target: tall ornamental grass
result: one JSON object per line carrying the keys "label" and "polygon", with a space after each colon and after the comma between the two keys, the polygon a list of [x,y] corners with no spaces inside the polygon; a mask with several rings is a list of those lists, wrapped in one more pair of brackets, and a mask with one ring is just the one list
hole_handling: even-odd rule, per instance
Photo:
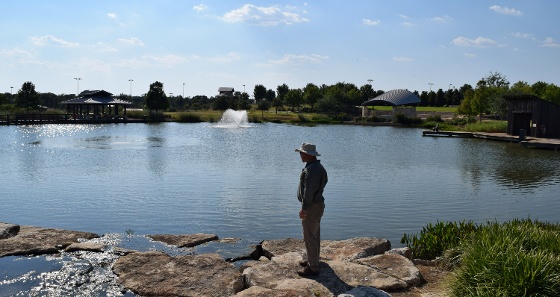
{"label": "tall ornamental grass", "polygon": [[454,277],[451,283],[452,296],[560,296],[560,226],[528,220],[515,220],[504,224],[490,223],[483,227],[478,229],[473,239],[463,246],[463,252],[460,263],[454,272]]}

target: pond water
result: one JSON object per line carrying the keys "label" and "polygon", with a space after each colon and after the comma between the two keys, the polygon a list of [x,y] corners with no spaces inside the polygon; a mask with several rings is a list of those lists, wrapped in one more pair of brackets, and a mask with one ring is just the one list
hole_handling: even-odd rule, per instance
{"label": "pond water", "polygon": [[425,224],[438,221],[504,221],[516,218],[529,218],[557,222],[559,209],[558,193],[560,182],[560,153],[556,151],[526,149],[518,144],[477,139],[422,137],[422,130],[409,128],[338,125],[301,126],[269,123],[225,128],[209,123],[191,124],[164,123],[156,124],[0,126],[0,158],[3,170],[0,180],[2,210],[0,214],[0,222],[94,232],[100,234],[213,233],[221,238],[234,237],[252,243],[264,240],[290,237],[301,238],[301,225],[298,217],[297,184],[303,164],[295,150],[304,141],[315,143],[329,175],[329,182],[325,190],[326,208],[322,223],[322,239],[343,239],[365,236],[388,238],[395,247],[404,233],[418,233]]}

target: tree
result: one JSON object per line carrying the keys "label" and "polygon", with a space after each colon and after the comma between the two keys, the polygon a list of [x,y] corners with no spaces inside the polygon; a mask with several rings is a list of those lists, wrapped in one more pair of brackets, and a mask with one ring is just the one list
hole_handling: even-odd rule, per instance
{"label": "tree", "polygon": [[267,92],[266,86],[259,84],[259,85],[255,85],[253,94],[256,101],[258,103],[262,100],[266,98]]}
{"label": "tree", "polygon": [[261,115],[264,120],[264,111],[269,109],[270,107],[270,102],[269,102],[266,100],[262,100],[256,104],[258,105],[257,106],[258,110],[261,110]]}
{"label": "tree", "polygon": [[272,104],[276,109],[276,113],[278,112],[278,108],[283,106],[285,97],[289,90],[289,88],[287,84],[283,84],[278,86],[277,85],[276,93],[276,97],[272,103]]}
{"label": "tree", "polygon": [[314,84],[310,83],[309,83],[304,87],[303,92],[303,102],[310,105],[312,110],[313,109],[315,104],[322,98],[322,94],[320,89],[319,88],[319,87]]}
{"label": "tree", "polygon": [[371,84],[364,84],[360,89],[363,103],[364,102],[374,98],[376,95],[376,94]]}
{"label": "tree", "polygon": [[25,108],[29,113],[29,110],[39,110],[41,102],[39,94],[35,91],[35,85],[31,82],[25,82],[22,87],[18,92],[16,102],[17,107]]}
{"label": "tree", "polygon": [[146,95],[146,107],[150,110],[155,110],[157,114],[157,110],[166,110],[169,106],[169,102],[165,93],[163,89],[163,83],[156,81],[150,85],[150,89]]}
{"label": "tree", "polygon": [[299,112],[299,107],[303,101],[303,94],[301,90],[299,89],[290,89],[285,96],[286,103],[294,108],[297,107]]}

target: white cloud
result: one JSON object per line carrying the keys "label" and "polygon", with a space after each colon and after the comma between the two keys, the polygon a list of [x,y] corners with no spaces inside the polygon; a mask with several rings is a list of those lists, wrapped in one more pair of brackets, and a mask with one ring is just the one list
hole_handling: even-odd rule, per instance
{"label": "white cloud", "polygon": [[285,54],[281,59],[277,60],[271,60],[269,61],[273,64],[289,64],[310,63],[308,62],[315,63],[320,62],[329,58],[328,56],[319,55],[317,54],[307,55],[303,55]]}
{"label": "white cloud", "polygon": [[380,24],[382,22],[379,20],[363,19],[362,21],[364,25],[375,26]]}
{"label": "white cloud", "polygon": [[18,48],[15,48],[6,50],[4,49],[0,50],[0,56],[1,56],[16,60],[27,60],[31,59],[35,57],[35,54],[32,52]]}
{"label": "white cloud", "polygon": [[198,12],[203,11],[207,9],[207,6],[203,4],[201,4],[193,6],[193,10],[197,11]]}
{"label": "white cloud", "polygon": [[75,43],[67,41],[64,40],[51,35],[44,35],[46,36],[34,37],[30,37],[32,43],[39,46],[56,45],[64,47],[75,47],[79,46],[79,43]]}
{"label": "white cloud", "polygon": [[[294,12],[285,11],[278,7],[261,7],[250,4],[246,4],[241,8],[233,10],[225,14],[220,19],[226,22],[235,23],[249,23],[261,25],[271,25],[286,24],[290,25],[295,23],[308,22],[309,20]],[[290,7],[289,9],[294,9]]]}
{"label": "white cloud", "polygon": [[402,57],[393,57],[394,62],[395,61],[402,62],[410,62],[414,60],[412,58]]}
{"label": "white cloud", "polygon": [[518,10],[512,8],[497,6],[499,5],[494,5],[488,8],[498,13],[509,15],[518,16],[522,16],[522,12]]}
{"label": "white cloud", "polygon": [[125,43],[131,45],[144,46],[144,43],[139,39],[135,37],[130,37],[132,38],[121,38],[117,40],[120,42]]}
{"label": "white cloud", "polygon": [[234,61],[240,60],[240,56],[238,53],[234,52],[229,52],[229,53],[223,56],[209,58],[210,61],[215,62],[222,63],[226,63]]}
{"label": "white cloud", "polygon": [[146,59],[154,61],[158,63],[159,65],[170,66],[181,64],[188,62],[188,59],[182,56],[171,54],[167,54],[169,55],[161,56],[144,56]]}
{"label": "white cloud", "polygon": [[431,21],[439,23],[447,23],[453,19],[449,16],[445,15],[446,16],[440,16],[431,18]]}
{"label": "white cloud", "polygon": [[116,19],[118,18],[117,14],[113,13],[108,13],[107,16],[112,19]]}
{"label": "white cloud", "polygon": [[465,37],[456,37],[452,42],[453,44],[457,46],[474,47],[489,47],[498,46],[498,43],[491,39],[486,38],[482,37],[479,37],[475,39],[469,39]]}
{"label": "white cloud", "polygon": [[470,53],[465,53],[465,55],[464,53],[465,57],[470,58],[475,58],[476,56],[476,54]]}
{"label": "white cloud", "polygon": [[560,47],[560,44],[556,43],[554,39],[550,37],[547,37],[542,45],[544,47]]}

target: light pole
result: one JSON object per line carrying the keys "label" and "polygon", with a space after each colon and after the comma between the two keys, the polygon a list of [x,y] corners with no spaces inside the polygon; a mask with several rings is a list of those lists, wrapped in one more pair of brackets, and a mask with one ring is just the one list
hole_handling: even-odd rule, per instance
{"label": "light pole", "polygon": [[83,79],[81,78],[74,78],[77,82],[77,91],[76,96],[80,95],[79,94],[79,81]]}
{"label": "light pole", "polygon": [[130,84],[130,97],[132,100],[132,94],[131,96],[132,90],[132,85],[133,79],[130,79],[128,80]]}
{"label": "light pole", "polygon": [[11,95],[13,95],[13,87],[9,87],[11,88]]}
{"label": "light pole", "polygon": [[184,99],[185,94],[184,96],[185,84],[186,83],[183,83],[183,91],[182,96]]}
{"label": "light pole", "polygon": [[245,93],[245,84],[243,84],[244,89],[243,93]]}
{"label": "light pole", "polygon": [[430,86],[430,94],[432,90],[431,89],[434,84],[432,83],[428,83]]}

